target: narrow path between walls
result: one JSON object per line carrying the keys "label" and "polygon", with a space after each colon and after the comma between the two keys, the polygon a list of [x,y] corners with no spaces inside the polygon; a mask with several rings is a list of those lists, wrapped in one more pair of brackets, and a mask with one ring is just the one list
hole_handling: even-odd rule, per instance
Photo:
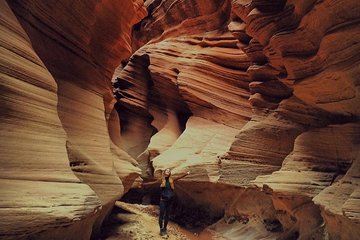
{"label": "narrow path between walls", "polygon": [[[158,216],[159,211],[158,206],[152,205],[133,204],[117,201],[107,223],[103,227],[101,236],[97,240],[152,240],[163,239],[166,238],[159,235]],[[172,240],[208,240],[213,239],[211,232],[205,230],[198,235],[187,230],[172,222],[169,222],[168,229],[168,233],[169,235],[167,239]]]}

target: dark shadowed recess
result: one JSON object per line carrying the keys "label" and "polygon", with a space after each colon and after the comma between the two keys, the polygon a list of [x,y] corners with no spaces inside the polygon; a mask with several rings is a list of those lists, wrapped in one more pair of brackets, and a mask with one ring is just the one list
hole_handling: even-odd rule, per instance
{"label": "dark shadowed recess", "polygon": [[[176,197],[171,210],[170,221],[174,222],[180,226],[194,233],[198,233],[207,227],[215,223],[221,219],[224,214],[223,212],[216,215],[210,213],[210,211],[202,206],[195,204],[195,202],[186,202],[186,204],[177,197]],[[160,200],[160,191],[158,185],[153,185],[146,189],[132,189],[122,197],[121,201],[129,203],[158,205]]]}

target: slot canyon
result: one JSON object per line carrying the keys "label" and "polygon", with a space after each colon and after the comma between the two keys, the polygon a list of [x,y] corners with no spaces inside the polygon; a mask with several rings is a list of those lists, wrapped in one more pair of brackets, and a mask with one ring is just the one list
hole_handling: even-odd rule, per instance
{"label": "slot canyon", "polygon": [[163,170],[170,168],[174,178],[190,171],[189,175],[175,182],[176,198],[171,211],[168,239],[173,240],[246,240],[259,239],[360,240],[360,2],[355,0],[76,0],[0,0],[0,114],[0,220],[0,239],[43,239],[95,240],[106,239],[143,240],[160,239],[158,221],[160,188],[157,184],[144,185],[162,177]]}

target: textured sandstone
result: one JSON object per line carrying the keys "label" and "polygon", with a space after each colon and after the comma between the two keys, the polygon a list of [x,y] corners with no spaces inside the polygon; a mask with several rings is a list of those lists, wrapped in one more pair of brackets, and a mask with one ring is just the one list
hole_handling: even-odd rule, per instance
{"label": "textured sandstone", "polygon": [[[119,105],[131,109],[138,108],[137,113],[132,112],[132,124],[123,116],[125,124],[140,127],[145,131],[138,132],[138,137],[150,143],[139,158],[144,175],[148,177],[153,167],[157,176],[159,170],[171,165],[177,173],[189,168],[194,174],[180,184],[179,194],[184,201],[193,201],[202,206],[207,206],[215,212],[221,209],[236,216],[248,216],[250,223],[229,226],[220,223],[213,226],[223,238],[234,239],[242,234],[252,239],[281,237],[306,239],[312,236],[320,240],[327,237],[348,239],[358,234],[358,211],[358,145],[359,133],[358,124],[360,104],[358,85],[359,69],[358,65],[359,5],[352,1],[236,1],[216,1],[206,4],[201,0],[171,1],[146,1],[149,15],[135,27],[133,34],[133,48],[135,52],[123,70],[116,73],[117,82],[127,87],[117,90]],[[256,202],[252,212],[242,209],[235,211],[239,206],[253,204],[254,198],[262,196],[262,191],[267,193],[264,197],[271,207],[271,216],[265,216],[257,211],[265,206]],[[238,191],[243,196],[231,204],[219,201],[212,195],[221,187],[228,194]],[[205,131],[198,132],[199,127],[207,124],[201,124],[201,118],[217,123]],[[202,145],[212,133],[222,137],[223,141],[210,140],[209,145]],[[259,187],[243,192],[242,188],[254,185]],[[146,147],[134,144],[138,151],[134,157]],[[184,109],[185,118],[180,119],[179,109]],[[184,31],[184,27],[191,26],[197,20],[197,26]],[[134,123],[140,116],[146,120]],[[204,154],[210,148],[211,155]],[[241,187],[236,191],[231,186]],[[139,70],[147,75],[138,74]]]}
{"label": "textured sandstone", "polygon": [[[359,60],[360,6],[355,0],[294,1],[232,0],[209,1],[199,0],[161,0],[112,2],[91,0],[87,2],[37,1],[8,1],[18,20],[3,0],[1,4],[1,60],[1,131],[2,139],[1,176],[1,213],[9,222],[0,221],[0,237],[7,238],[34,236],[45,239],[54,234],[60,239],[70,236],[79,240],[78,229],[83,228],[83,239],[87,239],[98,227],[116,199],[129,189],[141,171],[144,179],[158,177],[161,169],[172,167],[174,175],[189,169],[193,174],[176,184],[178,197],[184,203],[207,209],[211,214],[223,218],[209,228],[220,238],[231,239],[352,239],[360,234],[359,146],[360,132]],[[109,82],[113,75],[113,94]],[[59,230],[58,226],[66,226],[66,231]],[[24,228],[15,227],[26,221]]]}
{"label": "textured sandstone", "polygon": [[[80,182],[70,168],[66,148],[66,136],[58,116],[57,107],[56,84],[53,78],[32,48],[29,39],[6,3],[1,0],[1,32],[0,37],[1,47],[1,113],[1,178],[0,182],[1,202],[0,238],[5,239],[26,239],[30,235],[36,236],[41,232],[45,232],[56,227],[63,227],[67,233],[71,232],[71,226],[84,224],[83,239],[90,237],[91,227],[97,215],[96,211],[102,207],[97,196],[89,186]],[[74,239],[80,236],[74,235]]]}
{"label": "textured sandstone", "polygon": [[[119,133],[108,134],[113,128],[118,130],[119,120],[113,109],[114,102],[110,82],[112,72],[120,60],[130,55],[130,28],[146,14],[141,2],[126,1],[122,4],[102,3],[98,1],[82,2],[36,1],[29,2],[19,1],[9,1],[10,9],[6,1],[1,1],[1,106],[1,180],[1,215],[0,238],[21,239],[35,238],[40,239],[89,239],[91,234],[96,233],[106,215],[111,209],[114,202],[128,190],[140,172],[135,161],[125,152],[119,148]],[[114,28],[103,28],[111,23]]]}
{"label": "textured sandstone", "polygon": [[[357,76],[359,72],[357,52],[359,47],[357,39],[360,29],[356,22],[359,18],[359,6],[350,1],[323,1],[315,5],[315,1],[289,2],[274,2],[272,7],[261,1],[249,1],[246,5],[241,1],[233,1],[234,11],[245,25],[244,29],[251,38],[248,47],[243,48],[249,54],[256,66],[248,69],[251,79],[255,82],[250,83],[253,95],[249,102],[258,108],[276,110],[259,122],[264,122],[275,113],[275,120],[287,119],[288,124],[293,125],[294,136],[286,139],[293,143],[293,147],[287,149],[287,153],[281,159],[281,169],[268,176],[259,176],[252,182],[259,186],[270,187],[274,203],[283,201],[282,205],[289,205],[294,196],[307,196],[309,200],[304,200],[303,206],[311,206],[312,201],[321,206],[321,214],[315,210],[296,215],[291,207],[283,210],[296,219],[295,228],[304,239],[311,233],[321,239],[327,235],[332,239],[350,239],[354,236],[359,235],[356,200],[356,193],[359,189],[358,183],[352,176],[357,175],[359,150],[358,143],[359,136],[358,121],[360,101],[357,88]],[[270,80],[275,84],[278,80],[293,91],[287,91],[285,87],[270,89],[266,87]],[[301,218],[306,216],[314,221],[306,228]],[[322,219],[326,220],[325,231],[322,226]],[[344,36],[354,36],[345,41]],[[262,48],[263,56],[258,53]],[[283,195],[280,201],[277,195]],[[276,102],[280,103],[276,109]],[[283,227],[286,221],[282,220]]]}

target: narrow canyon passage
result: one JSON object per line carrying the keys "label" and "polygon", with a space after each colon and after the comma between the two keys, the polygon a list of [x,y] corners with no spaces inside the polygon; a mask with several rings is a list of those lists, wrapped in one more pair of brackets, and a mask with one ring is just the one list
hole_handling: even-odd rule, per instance
{"label": "narrow canyon passage", "polygon": [[[170,215],[167,239],[196,240],[220,239],[343,240],[360,239],[360,23],[360,5],[357,0],[272,0],[123,0],[119,1],[81,0],[76,1],[58,0],[0,0],[0,239],[67,239],[71,240],[108,239],[162,239],[158,222],[161,186],[176,195]],[[171,169],[171,178],[162,179],[166,169]]]}
{"label": "narrow canyon passage", "polygon": [[100,239],[115,240],[121,239],[138,240],[164,239],[165,238],[171,240],[193,240],[197,239],[201,240],[212,239],[212,234],[208,231],[202,231],[199,235],[195,232],[187,230],[173,222],[169,222],[168,231],[169,235],[165,237],[159,235],[158,217],[158,208],[153,205],[148,205],[130,204],[122,202],[116,202],[115,206],[107,224],[104,225]]}

